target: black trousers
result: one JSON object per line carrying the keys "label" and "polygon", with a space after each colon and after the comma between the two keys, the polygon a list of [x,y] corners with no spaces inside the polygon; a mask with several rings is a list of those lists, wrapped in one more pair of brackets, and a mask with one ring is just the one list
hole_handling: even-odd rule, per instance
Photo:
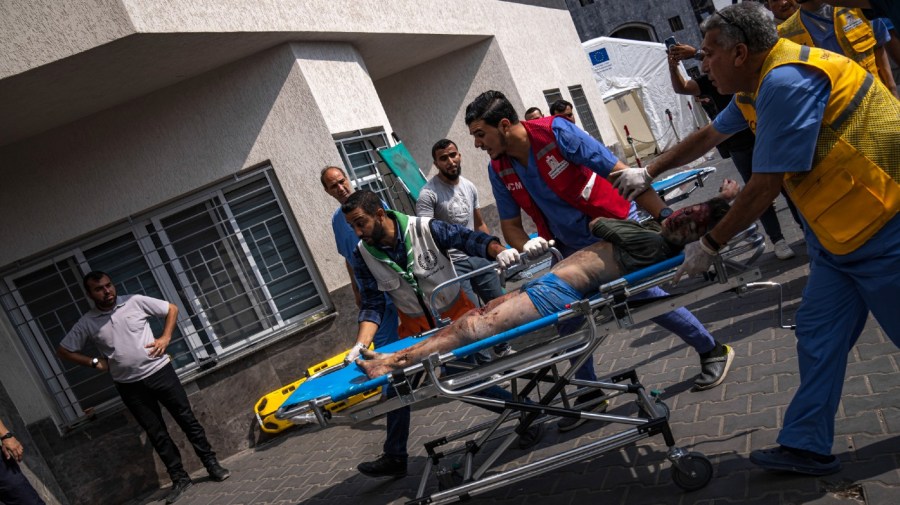
{"label": "black trousers", "polygon": [[165,407],[188,438],[201,462],[206,466],[215,461],[216,455],[207,439],[204,429],[194,415],[185,391],[172,365],[169,364],[149,377],[133,383],[114,383],[123,401],[141,426],[145,430],[152,445],[164,464],[173,482],[188,477],[181,460],[180,452],[169,434],[162,415],[161,405]]}
{"label": "black trousers", "polygon": [[14,459],[10,459],[0,456],[0,503],[7,505],[44,505],[45,503],[39,496],[22,472],[20,467]]}

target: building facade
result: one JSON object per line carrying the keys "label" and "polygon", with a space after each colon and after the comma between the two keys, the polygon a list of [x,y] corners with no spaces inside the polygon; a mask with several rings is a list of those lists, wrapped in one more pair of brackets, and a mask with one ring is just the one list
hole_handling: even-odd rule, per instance
{"label": "building facade", "polygon": [[[8,0],[0,22],[0,170],[2,174],[0,226],[0,344],[0,404],[7,423],[27,430],[31,478],[49,503],[121,503],[169,481],[145,437],[120,402],[107,376],[57,360],[55,346],[89,305],[80,287],[81,276],[92,269],[111,272],[120,293],[145,293],[179,305],[178,329],[169,353],[220,458],[254,447],[260,436],[251,407],[260,396],[301,377],[306,368],[349,347],[356,333],[356,309],[343,260],[336,252],[329,222],[337,203],[322,190],[318,172],[326,165],[346,166],[356,184],[397,200],[399,188],[378,162],[375,148],[393,144],[392,133],[400,136],[420,166],[429,168],[431,143],[443,137],[457,140],[466,160],[467,174],[482,190],[482,204],[492,207],[484,154],[473,147],[463,120],[465,104],[486,89],[502,89],[521,111],[555,92],[592,113],[592,128],[602,139],[615,137],[564,1],[394,0],[388,9],[380,0],[234,1]],[[201,467],[178,429],[172,430],[190,470]],[[534,37],[548,26],[553,26],[554,37]]]}

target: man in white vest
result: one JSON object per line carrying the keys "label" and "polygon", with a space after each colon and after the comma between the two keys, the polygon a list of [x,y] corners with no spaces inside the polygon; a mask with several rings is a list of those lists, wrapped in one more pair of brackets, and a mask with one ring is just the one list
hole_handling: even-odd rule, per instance
{"label": "man in white vest", "polygon": [[[519,261],[517,250],[504,248],[496,237],[458,225],[427,218],[419,218],[384,209],[378,196],[370,191],[361,190],[352,194],[341,206],[344,216],[360,240],[353,257],[353,269],[360,289],[361,299],[356,347],[363,350],[369,346],[380,324],[385,302],[383,294],[387,292],[397,309],[400,321],[399,336],[404,338],[437,328],[434,311],[441,317],[458,318],[475,306],[457,284],[439,292],[432,307],[432,295],[437,286],[458,276],[448,255],[450,249],[457,249],[469,255],[498,261],[503,269]],[[399,477],[406,475],[409,423],[388,431],[383,453],[378,459],[358,465],[359,472],[372,477],[390,476]],[[526,446],[524,436],[519,445]],[[532,439],[540,435],[532,431]]]}

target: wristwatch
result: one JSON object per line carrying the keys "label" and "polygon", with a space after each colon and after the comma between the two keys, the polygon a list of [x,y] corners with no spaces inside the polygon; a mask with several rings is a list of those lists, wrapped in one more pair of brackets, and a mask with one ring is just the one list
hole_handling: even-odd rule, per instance
{"label": "wristwatch", "polygon": [[97,368],[100,362],[99,358],[95,357],[91,359],[91,367],[93,368]]}
{"label": "wristwatch", "polygon": [[658,217],[656,218],[657,222],[661,223],[666,219],[672,215],[674,211],[670,208],[668,207],[664,207],[659,213]]}
{"label": "wristwatch", "polygon": [[1,436],[0,437],[0,441],[12,438],[16,435],[12,434],[14,433],[10,431],[5,434]]}

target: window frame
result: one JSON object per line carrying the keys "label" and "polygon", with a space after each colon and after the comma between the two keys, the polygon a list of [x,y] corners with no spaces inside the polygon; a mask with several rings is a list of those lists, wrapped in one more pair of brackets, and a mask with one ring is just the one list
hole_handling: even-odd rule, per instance
{"label": "window frame", "polygon": [[[188,363],[180,366],[172,359],[181,380],[195,378],[207,368],[207,364],[227,363],[277,341],[282,337],[306,327],[334,310],[328,292],[271,164],[267,163],[259,167],[246,171],[177,198],[172,203],[155,208],[93,231],[86,236],[60,245],[41,255],[19,261],[0,269],[0,294],[3,310],[13,330],[12,336],[22,343],[38,375],[37,379],[52,398],[50,405],[63,427],[76,425],[92,414],[118,408],[121,403],[118,395],[93,405],[88,401],[91,395],[107,392],[108,387],[87,391],[88,395],[77,396],[74,388],[94,378],[75,383],[65,374],[74,368],[57,357],[52,337],[42,330],[40,320],[31,312],[35,302],[45,296],[58,295],[61,291],[54,291],[26,301],[21,290],[28,286],[16,282],[49,266],[57,279],[46,277],[30,281],[34,284],[44,279],[59,283],[66,296],[82,316],[85,297],[81,289],[81,277],[92,269],[85,252],[122,239],[136,246],[147,270],[140,274],[149,273],[163,298],[179,308],[178,326],[191,358]],[[207,209],[217,231],[227,225],[227,235],[205,245],[215,245],[220,240],[243,255],[235,263],[239,275],[254,275],[257,285],[243,281],[241,296],[249,296],[256,322],[262,329],[247,335],[239,333],[236,343],[215,346],[220,337],[206,320],[203,328],[197,328],[191,317],[202,319],[204,307],[194,307],[189,311],[184,303],[197,298],[189,281],[179,277],[179,262],[182,258],[175,253],[161,221],[183,210],[204,203],[214,206]],[[283,233],[267,236],[274,242],[278,237],[300,261],[287,275],[302,275],[310,280],[297,284],[306,292],[312,284],[311,294],[299,300],[298,304],[313,304],[289,318],[282,318],[269,286],[280,279],[265,280],[245,235],[252,229],[239,227],[233,208],[237,200],[228,201],[225,194],[260,181],[268,192],[263,203],[269,205],[274,202],[273,214],[264,220],[279,219],[289,235],[289,244]],[[59,311],[69,304],[52,306],[58,323],[54,328],[70,331],[59,318]],[[260,302],[269,305],[268,314],[258,314]],[[121,295],[129,294],[121,287],[125,280],[114,279]],[[262,300],[250,292],[257,289],[264,293]],[[65,270],[70,268],[75,280],[73,284]],[[220,222],[216,214],[221,212],[226,218]],[[201,332],[205,332],[208,342],[204,342]],[[154,244],[155,233],[161,245]],[[162,253],[173,259],[167,262]]]}

